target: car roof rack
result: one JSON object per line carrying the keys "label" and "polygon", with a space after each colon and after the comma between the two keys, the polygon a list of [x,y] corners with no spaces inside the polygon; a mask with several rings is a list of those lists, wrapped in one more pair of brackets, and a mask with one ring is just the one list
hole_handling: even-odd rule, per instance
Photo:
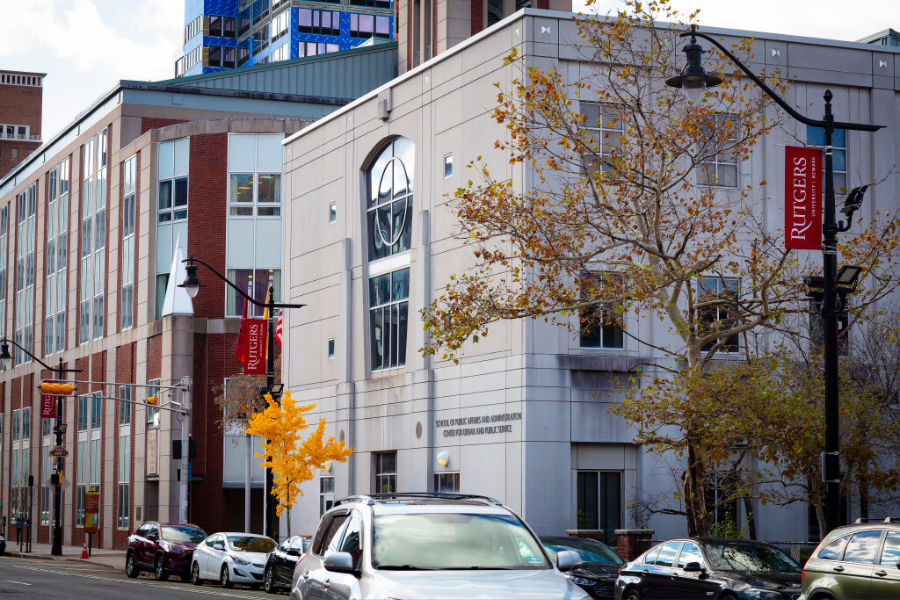
{"label": "car roof rack", "polygon": [[895,517],[877,518],[866,518],[860,517],[855,520],[855,524],[872,523],[878,522],[883,523],[900,523],[900,518]]}
{"label": "car roof rack", "polygon": [[333,506],[354,502],[362,502],[370,505],[374,505],[376,501],[415,499],[461,500],[479,500],[492,504],[502,506],[502,503],[491,497],[482,495],[451,493],[425,492],[393,492],[389,493],[376,493],[365,495],[355,495],[346,497],[336,501]]}

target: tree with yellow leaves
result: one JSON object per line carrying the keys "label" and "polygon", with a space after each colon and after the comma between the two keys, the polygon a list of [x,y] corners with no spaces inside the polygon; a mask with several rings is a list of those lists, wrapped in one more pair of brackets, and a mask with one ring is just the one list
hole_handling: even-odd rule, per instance
{"label": "tree with yellow leaves", "polygon": [[314,478],[314,471],[322,468],[329,461],[345,462],[353,450],[346,447],[345,443],[336,441],[333,436],[324,441],[325,418],[320,418],[316,429],[303,441],[301,432],[309,427],[303,415],[315,408],[315,404],[300,405],[291,397],[290,392],[286,391],[279,405],[268,393],[265,397],[268,406],[263,411],[253,414],[249,419],[245,434],[261,436],[264,441],[260,446],[263,451],[255,456],[264,460],[260,467],[272,469],[274,477],[273,495],[278,499],[277,514],[280,518],[284,508],[288,508],[287,535],[290,536],[290,510],[298,497],[303,495],[301,484]]}

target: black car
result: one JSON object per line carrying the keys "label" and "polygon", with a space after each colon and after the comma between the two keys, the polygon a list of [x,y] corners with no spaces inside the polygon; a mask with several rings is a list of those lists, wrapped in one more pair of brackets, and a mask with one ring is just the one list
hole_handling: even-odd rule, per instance
{"label": "black car", "polygon": [[275,593],[281,587],[289,589],[292,584],[292,578],[295,565],[308,550],[311,542],[311,538],[304,536],[294,536],[286,539],[277,546],[268,556],[264,573],[264,586],[267,593]]}
{"label": "black car", "polygon": [[755,600],[794,600],[800,596],[801,570],[799,565],[779,549],[764,543],[721,538],[671,540],[655,546],[632,562],[625,564],[620,571],[615,588],[615,598],[628,600],[651,599],[700,599],[705,598],[728,599],[745,598]]}
{"label": "black car", "polygon": [[589,593],[591,597],[600,599],[613,598],[615,583],[618,571],[625,562],[613,550],[601,542],[589,539],[570,537],[542,537],[541,541],[555,564],[558,552],[565,551],[573,551],[578,553],[583,562],[581,566],[573,570],[564,573],[571,581]]}

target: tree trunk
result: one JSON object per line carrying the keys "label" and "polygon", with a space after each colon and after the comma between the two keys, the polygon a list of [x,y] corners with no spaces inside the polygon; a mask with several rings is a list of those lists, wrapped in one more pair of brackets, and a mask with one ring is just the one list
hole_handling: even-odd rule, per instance
{"label": "tree trunk", "polygon": [[688,445],[688,462],[683,481],[683,489],[685,509],[688,525],[688,536],[693,537],[710,537],[709,521],[706,506],[705,482],[707,473],[706,454],[701,445],[689,440]]}
{"label": "tree trunk", "polygon": [[747,518],[749,540],[756,541],[757,537],[755,523],[755,516],[752,510],[752,505],[750,497],[744,495],[743,499],[744,507]]}

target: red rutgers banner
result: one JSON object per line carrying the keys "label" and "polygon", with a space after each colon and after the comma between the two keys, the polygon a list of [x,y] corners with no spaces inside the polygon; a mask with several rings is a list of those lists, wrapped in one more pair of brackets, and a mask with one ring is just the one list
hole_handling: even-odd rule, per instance
{"label": "red rutgers banner", "polygon": [[240,341],[243,343],[243,354],[245,358],[245,363],[244,373],[248,375],[262,375],[266,373],[267,322],[265,319],[247,319],[243,322]]}
{"label": "red rutgers banner", "polygon": [[821,250],[822,230],[822,195],[821,186],[823,170],[823,151],[819,149],[786,146],[785,177],[785,241],[787,249]]}
{"label": "red rutgers banner", "polygon": [[55,395],[41,394],[41,418],[56,418],[56,408],[57,396]]}

